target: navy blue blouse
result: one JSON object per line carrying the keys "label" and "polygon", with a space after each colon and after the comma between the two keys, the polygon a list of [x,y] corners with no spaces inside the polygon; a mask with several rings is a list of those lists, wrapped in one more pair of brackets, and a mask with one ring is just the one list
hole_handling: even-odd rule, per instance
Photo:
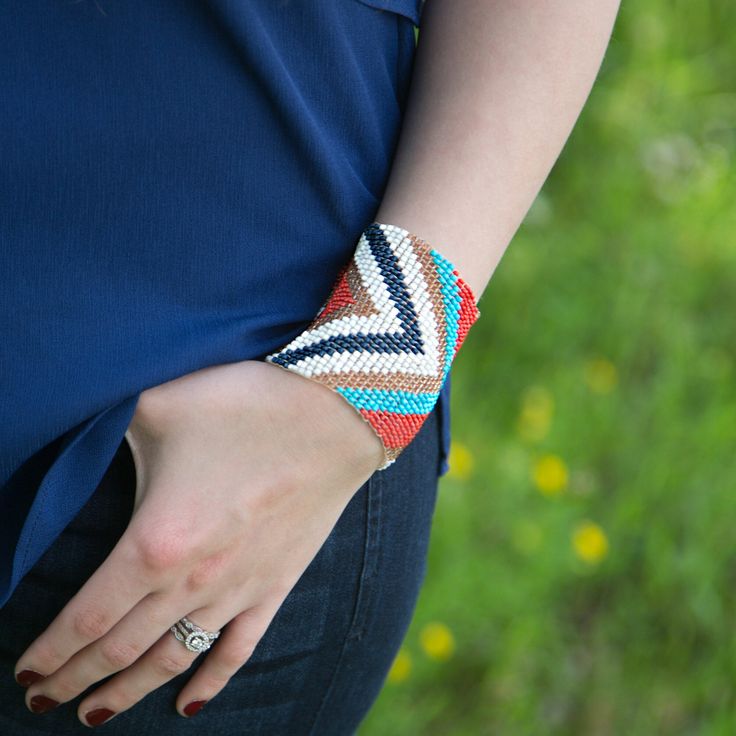
{"label": "navy blue blouse", "polygon": [[[93,493],[123,439],[141,390],[211,365],[263,358],[302,332],[315,316],[380,203],[399,133],[412,67],[423,0],[7,0],[0,9],[0,605]],[[449,378],[440,397],[442,455],[437,474],[446,473],[449,444]]]}

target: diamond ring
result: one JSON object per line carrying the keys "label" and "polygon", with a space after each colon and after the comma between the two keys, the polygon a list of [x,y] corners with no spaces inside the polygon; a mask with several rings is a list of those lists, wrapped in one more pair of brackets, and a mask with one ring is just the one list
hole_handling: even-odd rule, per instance
{"label": "diamond ring", "polygon": [[182,641],[189,650],[195,652],[203,652],[210,648],[213,641],[220,635],[221,631],[209,632],[196,625],[186,617],[182,617],[177,623],[170,627],[171,631],[179,641]]}

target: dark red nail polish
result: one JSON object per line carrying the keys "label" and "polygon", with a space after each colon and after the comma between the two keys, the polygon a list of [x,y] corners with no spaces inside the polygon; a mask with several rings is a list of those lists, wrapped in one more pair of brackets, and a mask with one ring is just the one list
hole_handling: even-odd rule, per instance
{"label": "dark red nail polish", "polygon": [[88,724],[92,726],[98,726],[105,722],[115,715],[115,712],[106,708],[99,708],[85,713],[85,718]]}
{"label": "dark red nail polish", "polygon": [[16,680],[18,684],[26,688],[38,681],[42,680],[45,676],[33,670],[26,669],[16,674]]}
{"label": "dark red nail polish", "polygon": [[30,708],[35,713],[44,713],[58,706],[58,702],[44,695],[39,694],[32,697],[30,701]]}
{"label": "dark red nail polish", "polygon": [[184,714],[188,717],[192,716],[199,712],[202,707],[209,701],[205,700],[198,700],[190,702],[183,710]]}

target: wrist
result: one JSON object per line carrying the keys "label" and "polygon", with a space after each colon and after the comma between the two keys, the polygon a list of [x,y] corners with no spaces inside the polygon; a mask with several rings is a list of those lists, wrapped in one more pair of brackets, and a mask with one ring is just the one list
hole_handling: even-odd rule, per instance
{"label": "wrist", "polygon": [[383,444],[386,458],[380,469],[388,467],[411,441],[433,408],[451,364],[472,325],[480,315],[473,292],[450,262],[424,241],[400,227],[374,222],[363,231],[352,259],[341,271],[328,298],[311,324],[284,348],[266,357],[268,361],[326,385],[343,396],[373,429]]}
{"label": "wrist", "polygon": [[361,416],[342,394],[320,381],[313,380],[270,360],[267,364],[280,368],[279,374],[284,383],[293,389],[293,395],[283,390],[282,394],[294,408],[293,421],[312,430],[315,437],[329,437],[334,445],[325,451],[335,450],[337,444],[341,456],[347,456],[355,470],[362,470],[370,474],[386,462],[386,455],[384,445],[372,425]]}

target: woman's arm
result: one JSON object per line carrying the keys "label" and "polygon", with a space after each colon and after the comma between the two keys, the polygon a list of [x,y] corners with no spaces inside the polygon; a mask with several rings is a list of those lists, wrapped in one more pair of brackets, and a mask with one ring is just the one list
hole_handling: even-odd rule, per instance
{"label": "woman's arm", "polygon": [[619,5],[619,0],[568,0],[564,3],[535,0],[426,0],[405,116],[387,187],[375,220],[396,224],[419,236],[452,262],[478,298],[548,175],[584,105],[602,61]]}
{"label": "woman's arm", "polygon": [[[177,697],[178,712],[189,715],[191,707],[214,698],[249,657],[287,596],[327,538],[351,498],[377,467],[380,446],[370,427],[335,392],[258,360],[205,368],[143,392],[128,432],[136,464],[137,502],[130,524],[108,557],[45,630],[22,654],[14,669],[41,673],[18,680],[29,686],[25,704],[37,713],[67,702],[103,679],[107,680],[76,703],[79,720],[87,724],[85,713],[98,723],[135,705],[146,694],[190,667],[196,656],[173,637],[168,627],[185,614],[210,631],[228,627]],[[556,158],[587,95],[604,51],[617,6],[609,0],[593,3],[490,2],[486,0],[428,0],[425,10],[410,100],[390,182],[376,219],[407,228],[453,262],[474,292],[479,295]]]}
{"label": "woman's arm", "polygon": [[[608,42],[618,2],[587,3],[493,2],[486,0],[430,0],[425,9],[403,127],[382,202],[371,226],[364,231],[353,259],[351,277],[340,277],[325,309],[305,331],[268,360],[339,390],[373,427],[385,446],[386,468],[412,440],[437,398],[453,358],[479,313],[476,304],[502,254],[549,173],[587,97]],[[375,346],[379,337],[367,341],[365,330],[376,336],[390,335],[395,344]],[[386,283],[400,284],[401,296],[386,297]],[[394,303],[401,305],[405,319],[397,333]],[[380,279],[368,275],[394,261],[403,267],[387,266]],[[329,340],[335,335],[351,348],[347,353]],[[344,305],[344,291],[351,291],[352,305]],[[363,288],[354,290],[348,284],[364,281]],[[373,315],[367,328],[363,314]]]}

